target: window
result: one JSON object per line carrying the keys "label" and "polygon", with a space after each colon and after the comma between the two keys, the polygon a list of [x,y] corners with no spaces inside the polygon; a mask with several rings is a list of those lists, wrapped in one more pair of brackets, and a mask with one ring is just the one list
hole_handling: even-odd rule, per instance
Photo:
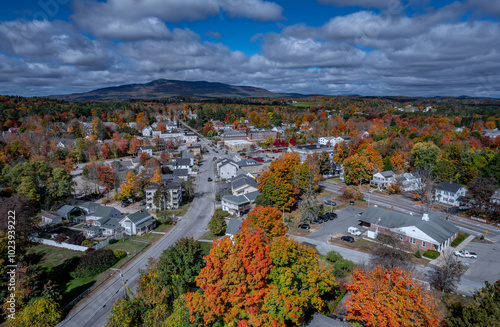
{"label": "window", "polygon": [[414,238],[410,238],[409,241],[411,244],[416,244],[416,240]]}
{"label": "window", "polygon": [[422,247],[425,248],[426,246],[426,242],[422,242]]}
{"label": "window", "polygon": [[380,232],[380,227],[377,227],[377,232]]}
{"label": "window", "polygon": [[403,241],[404,238],[403,235],[400,235],[399,237],[400,241]]}

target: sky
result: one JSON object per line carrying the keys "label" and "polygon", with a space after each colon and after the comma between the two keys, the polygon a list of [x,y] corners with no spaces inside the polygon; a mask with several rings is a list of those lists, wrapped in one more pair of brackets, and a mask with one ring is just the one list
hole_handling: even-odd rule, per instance
{"label": "sky", "polygon": [[281,1],[249,0],[17,0],[0,3],[0,95],[40,96],[84,92],[99,88],[134,83],[145,83],[159,78],[193,81],[205,81],[261,87],[276,92],[290,92],[306,94],[383,96],[395,95],[416,96],[445,96],[500,97],[500,0],[435,1],[425,0],[285,0]]}

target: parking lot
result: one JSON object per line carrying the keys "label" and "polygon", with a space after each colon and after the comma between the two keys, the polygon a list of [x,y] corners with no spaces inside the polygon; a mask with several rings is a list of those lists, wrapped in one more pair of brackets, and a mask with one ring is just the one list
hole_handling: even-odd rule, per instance
{"label": "parking lot", "polygon": [[348,207],[338,211],[332,210],[337,213],[338,217],[336,219],[324,222],[321,224],[322,228],[306,236],[308,238],[324,242],[326,242],[332,237],[339,237],[343,235],[350,235],[346,232],[350,226],[357,227],[363,232],[363,230],[360,225],[359,216],[358,214],[364,210],[354,207]]}
{"label": "parking lot", "polygon": [[465,273],[465,277],[469,278],[469,279],[481,282],[485,281],[494,282],[500,278],[500,244],[496,243],[492,244],[475,242],[471,242],[464,248],[471,252],[475,252],[477,255],[477,259],[465,258],[459,258],[459,260],[469,267],[468,271]]}

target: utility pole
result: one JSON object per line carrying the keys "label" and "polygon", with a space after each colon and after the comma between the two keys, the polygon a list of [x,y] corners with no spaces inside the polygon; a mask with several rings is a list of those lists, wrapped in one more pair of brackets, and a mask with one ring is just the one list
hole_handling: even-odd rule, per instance
{"label": "utility pole", "polygon": [[114,271],[118,271],[119,273],[119,275],[122,281],[124,289],[124,295],[127,299],[128,297],[128,295],[126,286],[122,271],[121,269],[113,268],[109,268]]}

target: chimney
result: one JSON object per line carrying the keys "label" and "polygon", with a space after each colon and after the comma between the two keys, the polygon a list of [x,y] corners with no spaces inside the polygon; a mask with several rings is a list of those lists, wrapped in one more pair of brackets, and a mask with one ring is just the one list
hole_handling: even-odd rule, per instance
{"label": "chimney", "polygon": [[422,216],[422,220],[427,221],[429,221],[429,217],[427,212],[424,212]]}

